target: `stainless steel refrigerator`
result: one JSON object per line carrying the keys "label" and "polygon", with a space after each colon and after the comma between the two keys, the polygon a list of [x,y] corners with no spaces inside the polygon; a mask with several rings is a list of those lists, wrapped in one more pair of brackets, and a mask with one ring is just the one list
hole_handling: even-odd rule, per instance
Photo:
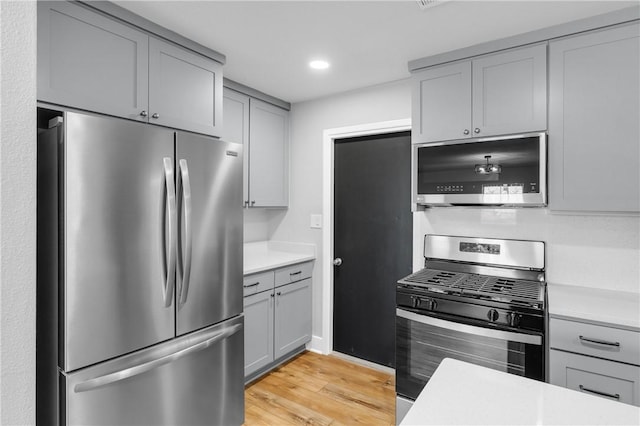
{"label": "stainless steel refrigerator", "polygon": [[212,138],[131,121],[75,112],[38,109],[38,230],[37,419],[39,424],[92,425],[169,425],[242,424],[244,416],[242,273],[242,146]]}

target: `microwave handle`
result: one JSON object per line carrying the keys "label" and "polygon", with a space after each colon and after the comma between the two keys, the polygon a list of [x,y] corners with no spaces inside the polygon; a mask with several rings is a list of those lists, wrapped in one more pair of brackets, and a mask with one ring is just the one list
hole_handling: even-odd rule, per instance
{"label": "microwave handle", "polygon": [[453,322],[440,319],[429,316],[423,315],[397,308],[396,315],[409,320],[432,326],[454,331],[509,341],[540,346],[542,345],[542,337],[538,335],[533,335],[522,333],[517,333],[508,331],[491,329]]}

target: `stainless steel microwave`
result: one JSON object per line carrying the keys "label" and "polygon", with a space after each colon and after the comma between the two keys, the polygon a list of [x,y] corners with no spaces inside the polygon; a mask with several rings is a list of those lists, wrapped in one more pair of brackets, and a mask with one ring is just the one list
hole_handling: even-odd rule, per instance
{"label": "stainless steel microwave", "polygon": [[547,202],[546,179],[547,140],[545,132],[526,134],[435,143],[413,145],[413,187],[414,201],[418,204],[430,206],[482,205],[497,206],[545,206]]}

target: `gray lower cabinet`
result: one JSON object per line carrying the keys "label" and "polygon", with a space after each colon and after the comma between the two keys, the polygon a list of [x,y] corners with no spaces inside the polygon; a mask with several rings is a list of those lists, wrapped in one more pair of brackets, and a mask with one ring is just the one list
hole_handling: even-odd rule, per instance
{"label": "gray lower cabinet", "polygon": [[549,325],[550,352],[549,357],[549,375],[550,383],[592,395],[630,404],[640,406],[640,332],[631,330],[565,319],[551,318]]}
{"label": "gray lower cabinet", "polygon": [[549,206],[551,210],[584,211],[640,212],[640,193],[637,186],[640,181],[640,64],[640,24],[634,23],[581,34],[550,42],[549,68],[550,90],[549,115]]}
{"label": "gray lower cabinet", "polygon": [[413,74],[412,143],[434,142],[469,138],[541,131],[547,129],[547,43],[534,45],[479,57],[473,59],[425,69]]}
{"label": "gray lower cabinet", "polygon": [[272,290],[245,297],[244,302],[245,328],[245,347],[244,351],[245,355],[244,367],[245,377],[256,371],[257,371],[273,362],[274,358],[274,323],[273,319],[274,315],[274,292]]}
{"label": "gray lower cabinet", "polygon": [[[245,379],[250,380],[278,365],[292,355],[300,351],[311,339],[312,326],[311,261],[301,264],[245,276],[244,283],[245,294],[244,301],[245,329]],[[295,278],[290,281],[274,280],[275,275],[289,274],[293,273]],[[254,293],[254,291],[263,289],[270,285],[270,289]],[[295,274],[299,270],[301,274]]]}
{"label": "gray lower cabinet", "polygon": [[223,104],[224,114],[224,122],[223,139],[245,145],[244,156],[245,171],[244,176],[244,193],[245,207],[270,207],[283,208],[288,206],[289,186],[289,165],[288,161],[289,139],[289,112],[284,109],[225,87]]}
{"label": "gray lower cabinet", "polygon": [[222,66],[219,62],[151,36],[130,26],[72,2],[38,1],[38,78],[37,97],[39,101],[216,136],[220,136],[222,116]]}
{"label": "gray lower cabinet", "polygon": [[292,284],[285,285],[276,289],[274,318],[275,328],[274,336],[275,342],[274,350],[275,354],[275,358],[280,358],[311,340],[311,279],[308,278]]}

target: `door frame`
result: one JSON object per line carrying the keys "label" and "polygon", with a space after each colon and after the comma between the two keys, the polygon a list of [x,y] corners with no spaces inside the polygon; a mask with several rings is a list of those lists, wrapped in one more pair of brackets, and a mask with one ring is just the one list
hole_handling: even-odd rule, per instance
{"label": "door frame", "polygon": [[[411,118],[328,129],[323,130],[323,195],[322,210],[323,214],[322,251],[322,257],[321,268],[323,277],[322,282],[322,336],[313,336],[312,348],[324,354],[330,354],[333,350],[333,301],[334,291],[333,272],[334,246],[334,146],[337,139],[376,135],[381,135],[398,132],[411,131]],[[412,200],[407,200],[408,204]]]}

